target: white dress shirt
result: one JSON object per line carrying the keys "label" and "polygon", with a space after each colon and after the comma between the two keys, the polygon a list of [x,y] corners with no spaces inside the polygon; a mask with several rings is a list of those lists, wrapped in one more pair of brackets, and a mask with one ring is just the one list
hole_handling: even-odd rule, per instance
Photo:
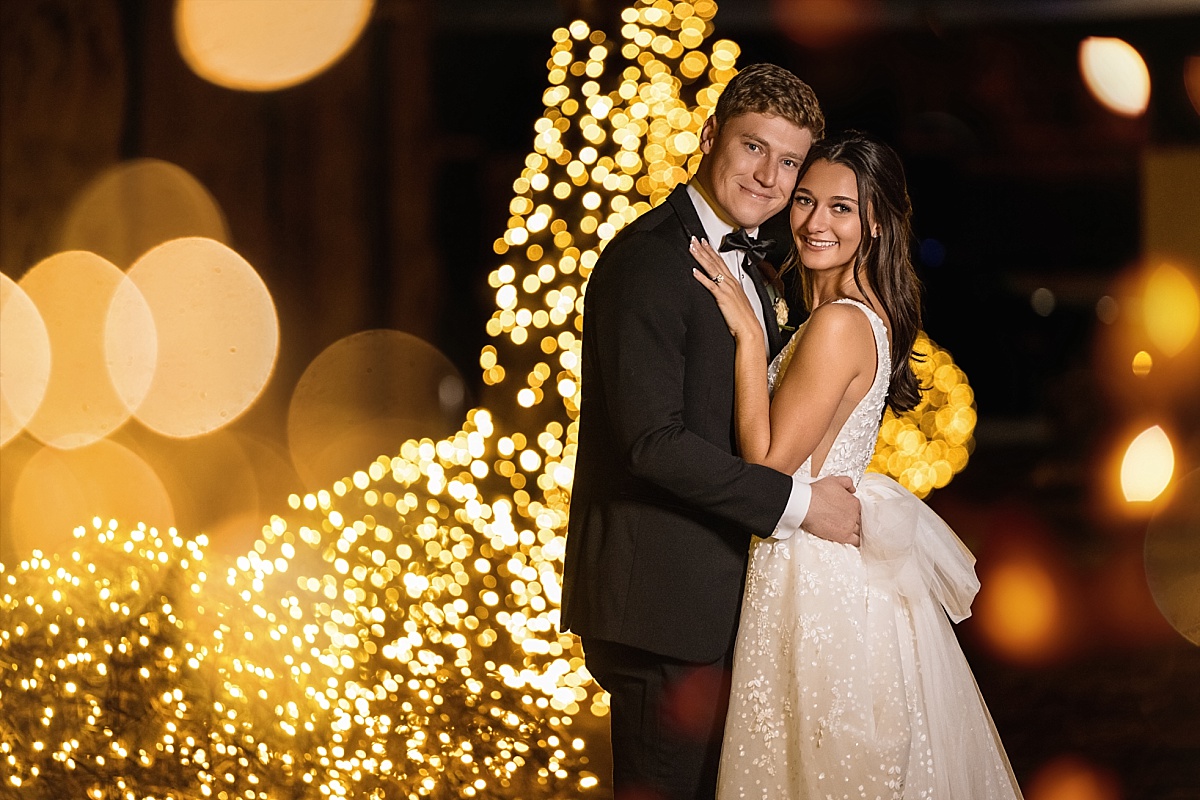
{"label": "white dress shirt", "polygon": [[[743,253],[737,249],[721,253],[719,249],[726,235],[733,232],[734,228],[720,218],[694,184],[688,184],[687,190],[699,217],[708,241],[723,259],[733,275],[740,277],[740,284],[752,307],[764,332],[764,342],[768,341],[765,318],[761,300],[752,279],[742,267]],[[788,539],[801,527],[811,502],[811,488],[808,482],[792,475],[793,487],[787,504],[771,536],[775,539]],[[749,236],[757,237],[758,227],[745,230]]]}

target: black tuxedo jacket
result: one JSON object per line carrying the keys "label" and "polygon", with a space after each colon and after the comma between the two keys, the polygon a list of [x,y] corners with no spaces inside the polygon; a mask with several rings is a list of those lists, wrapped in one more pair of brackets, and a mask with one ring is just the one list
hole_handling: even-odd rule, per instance
{"label": "black tuxedo jacket", "polygon": [[[712,296],[693,276],[688,237],[706,235],[685,186],[680,186],[662,203],[635,221],[609,243],[590,276],[585,298],[579,439],[564,565],[561,627],[584,637],[594,637],[693,662],[714,662],[728,650],[735,636],[751,535],[770,536],[789,499],[792,478],[766,467],[749,464],[734,455],[734,341]],[[754,269],[774,353],[781,339],[761,278]]]}

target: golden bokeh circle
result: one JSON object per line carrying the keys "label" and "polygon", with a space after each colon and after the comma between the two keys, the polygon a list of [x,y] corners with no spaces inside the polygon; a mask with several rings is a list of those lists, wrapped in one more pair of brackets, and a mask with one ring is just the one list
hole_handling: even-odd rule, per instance
{"label": "golden bokeh circle", "polygon": [[81,448],[65,451],[50,447],[43,447],[27,461],[15,485],[8,528],[12,549],[21,557],[37,548],[47,553],[64,552],[72,547],[72,532],[76,527],[90,524],[94,518],[120,520],[129,525],[139,521],[163,530],[176,524],[171,498],[156,473],[144,460],[127,448],[110,440],[101,440]]}
{"label": "golden bokeh circle", "polygon": [[[48,386],[40,406],[25,428],[43,443],[60,448],[76,448],[95,442],[117,429],[130,417],[129,392],[118,391],[108,368],[107,333],[111,308],[118,292],[127,293],[126,276],[114,265],[96,254],[83,251],[66,251],[41,261],[22,277],[20,285],[37,306],[48,332],[51,356]],[[124,321],[133,339],[154,340],[154,329],[145,327],[148,317],[133,317]],[[121,308],[137,308],[133,300]]]}
{"label": "golden bokeh circle", "polygon": [[293,394],[288,415],[288,439],[294,465],[307,486],[325,486],[366,467],[381,454],[395,455],[406,440],[428,438],[436,440],[454,433],[461,425],[465,408],[464,385],[454,365],[432,345],[415,336],[400,331],[379,329],[360,332],[342,339],[327,348],[307,367]]}
{"label": "golden bokeh circle", "polygon": [[1190,642],[1200,645],[1200,469],[1186,475],[1177,482],[1171,500],[1151,520],[1145,542],[1144,553],[1147,581],[1156,604],[1169,623]]}
{"label": "golden bokeh circle", "polygon": [[271,375],[279,347],[279,328],[274,303],[260,276],[244,258],[218,241],[191,236],[159,245],[139,259],[128,274],[150,307],[158,337],[157,364],[153,379],[136,413],[143,425],[172,438],[202,435],[230,423],[247,410],[262,391]]}
{"label": "golden bokeh circle", "polygon": [[37,307],[20,286],[7,276],[0,273],[0,447],[12,440],[35,414],[45,394],[50,375],[50,342],[45,324]]}
{"label": "golden bokeh circle", "polygon": [[186,236],[200,236],[227,243],[229,238],[225,219],[215,199],[201,183],[183,168],[169,162],[146,158],[120,163],[110,168],[91,181],[74,199],[61,229],[59,239],[59,250],[85,250],[97,253],[121,268],[128,268],[144,253],[163,242]]}
{"label": "golden bokeh circle", "polygon": [[373,14],[374,0],[190,0],[177,0],[174,21],[176,39],[181,55],[196,74],[212,83],[232,89],[254,91],[278,90],[302,83],[326,69],[343,56],[358,39]]}

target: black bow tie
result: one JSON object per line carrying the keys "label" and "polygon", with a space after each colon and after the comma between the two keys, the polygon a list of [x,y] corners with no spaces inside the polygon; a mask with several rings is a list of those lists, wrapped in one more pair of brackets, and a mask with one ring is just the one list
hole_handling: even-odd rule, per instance
{"label": "black bow tie", "polygon": [[774,240],[756,239],[748,235],[744,228],[725,235],[719,250],[724,253],[733,250],[738,250],[743,252],[750,263],[756,264],[764,259],[767,253],[775,244]]}

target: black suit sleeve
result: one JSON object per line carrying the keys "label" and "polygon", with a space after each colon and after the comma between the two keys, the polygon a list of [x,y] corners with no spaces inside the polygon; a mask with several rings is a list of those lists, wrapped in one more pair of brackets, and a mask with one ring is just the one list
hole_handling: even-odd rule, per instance
{"label": "black suit sleeve", "polygon": [[[586,338],[605,383],[610,427],[633,475],[665,489],[687,506],[736,524],[759,536],[769,536],[785,508],[792,486],[791,478],[772,469],[747,463],[713,442],[732,438],[733,341],[710,295],[695,280],[685,242],[642,233],[624,240],[617,252],[608,253],[591,280],[585,321],[593,326]],[[712,409],[695,407],[706,402],[706,390],[731,409],[714,420]],[[707,425],[703,436],[691,428]]]}

